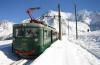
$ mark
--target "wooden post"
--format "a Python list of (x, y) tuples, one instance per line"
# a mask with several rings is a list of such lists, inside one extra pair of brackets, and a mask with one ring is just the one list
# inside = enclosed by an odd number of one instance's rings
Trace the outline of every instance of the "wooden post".
[(76, 0), (74, 4), (75, 11), (75, 15), (76, 27), (76, 39), (78, 39), (78, 32), (77, 21), (77, 17), (76, 6)]
[(59, 40), (63, 39), (62, 38), (62, 34), (61, 31), (62, 33), (61, 28), (61, 23), (62, 25), (61, 20), (60, 8), (60, 4), (58, 2), (58, 15), (59, 27)]

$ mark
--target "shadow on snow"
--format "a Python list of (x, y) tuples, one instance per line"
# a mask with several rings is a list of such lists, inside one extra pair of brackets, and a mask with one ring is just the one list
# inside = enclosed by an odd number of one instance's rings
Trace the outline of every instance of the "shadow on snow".
[(19, 59), (20, 58), (16, 57), (18, 56), (13, 53), (12, 52), (12, 48), (11, 44), (4, 44), (6, 45), (1, 45), (0, 47), (0, 51), (2, 51), (9, 59), (14, 60), (15, 60), (15, 61)]

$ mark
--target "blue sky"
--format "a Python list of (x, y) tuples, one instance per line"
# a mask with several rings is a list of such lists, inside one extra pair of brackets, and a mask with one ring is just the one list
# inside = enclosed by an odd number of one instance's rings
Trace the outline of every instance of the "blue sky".
[[(31, 7), (40, 7), (41, 9), (37, 11), (34, 12), (33, 15), (35, 18), (40, 16), (46, 12), (50, 10), (57, 10), (57, 2), (60, 1), (61, 7), (61, 11), (68, 12), (74, 12), (74, 5), (73, 7), (74, 0), (0, 0), (0, 20), (6, 19), (9, 20), (15, 21), (17, 23), (21, 23), (22, 20), (29, 18), (27, 14), (26, 15), (26, 10)], [(87, 10), (100, 12), (100, 0), (77, 0), (77, 10), (87, 9)]]

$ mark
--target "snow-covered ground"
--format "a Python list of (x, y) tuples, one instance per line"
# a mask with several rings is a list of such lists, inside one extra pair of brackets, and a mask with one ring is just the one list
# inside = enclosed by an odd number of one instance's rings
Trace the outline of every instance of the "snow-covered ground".
[(48, 48), (44, 53), (45, 54), (43, 54), (34, 61), (31, 65), (41, 65), (39, 64), (44, 65), (100, 65), (100, 60), (98, 59), (93, 55), (86, 50), (82, 48), (76, 44), (69, 41), (68, 41), (66, 37), (61, 41), (58, 41), (51, 45), (52, 46)]
[(74, 40), (72, 39), (76, 36), (71, 35), (70, 37), (69, 35), (69, 38), (72, 42), (72, 40), (83, 47), (84, 48), (86, 49), (93, 54), (98, 58), (100, 59), (100, 31), (98, 30), (96, 31), (95, 31), (84, 33), (80, 35), (79, 34), (79, 39), (78, 40)]
[(18, 58), (14, 58), (17, 57), (13, 54), (12, 54), (11, 50), (11, 46), (12, 40), (8, 40), (4, 41), (0, 41), (0, 65), (8, 65), (12, 62), (16, 60)]
[[(97, 58), (92, 54), (85, 49), (78, 45), (74, 42), (70, 42), (67, 38), (67, 36), (66, 36), (64, 37), (63, 37), (62, 41), (59, 41), (59, 40), (53, 43), (49, 48), (45, 50), (43, 54), (42, 54), (37, 58), (36, 59), (31, 61), (30, 63), (25, 63), (28, 65), (41, 65), (39, 64), (44, 65), (100, 65), (100, 59)], [(1, 41), (0, 44), (0, 65), (9, 65), (13, 62), (19, 59), (11, 52), (11, 45), (12, 41), (10, 40), (6, 40), (8, 41)]]

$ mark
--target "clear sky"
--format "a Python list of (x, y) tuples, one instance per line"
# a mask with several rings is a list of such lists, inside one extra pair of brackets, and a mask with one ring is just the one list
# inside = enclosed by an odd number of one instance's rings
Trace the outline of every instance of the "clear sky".
[[(57, 10), (57, 2), (60, 1), (61, 7), (61, 11), (68, 12), (74, 12), (74, 5), (73, 7), (74, 0), (0, 0), (0, 20), (6, 19), (9, 20), (16, 21), (14, 22), (19, 23), (23, 20), (29, 18), (27, 14), (26, 15), (26, 10), (31, 7), (40, 7), (41, 9), (37, 11), (36, 10), (33, 14), (34, 17), (38, 17), (42, 15), (44, 13), (50, 10)], [(77, 10), (81, 10), (86, 9), (91, 11), (95, 11), (100, 12), (100, 0), (77, 0)]]

